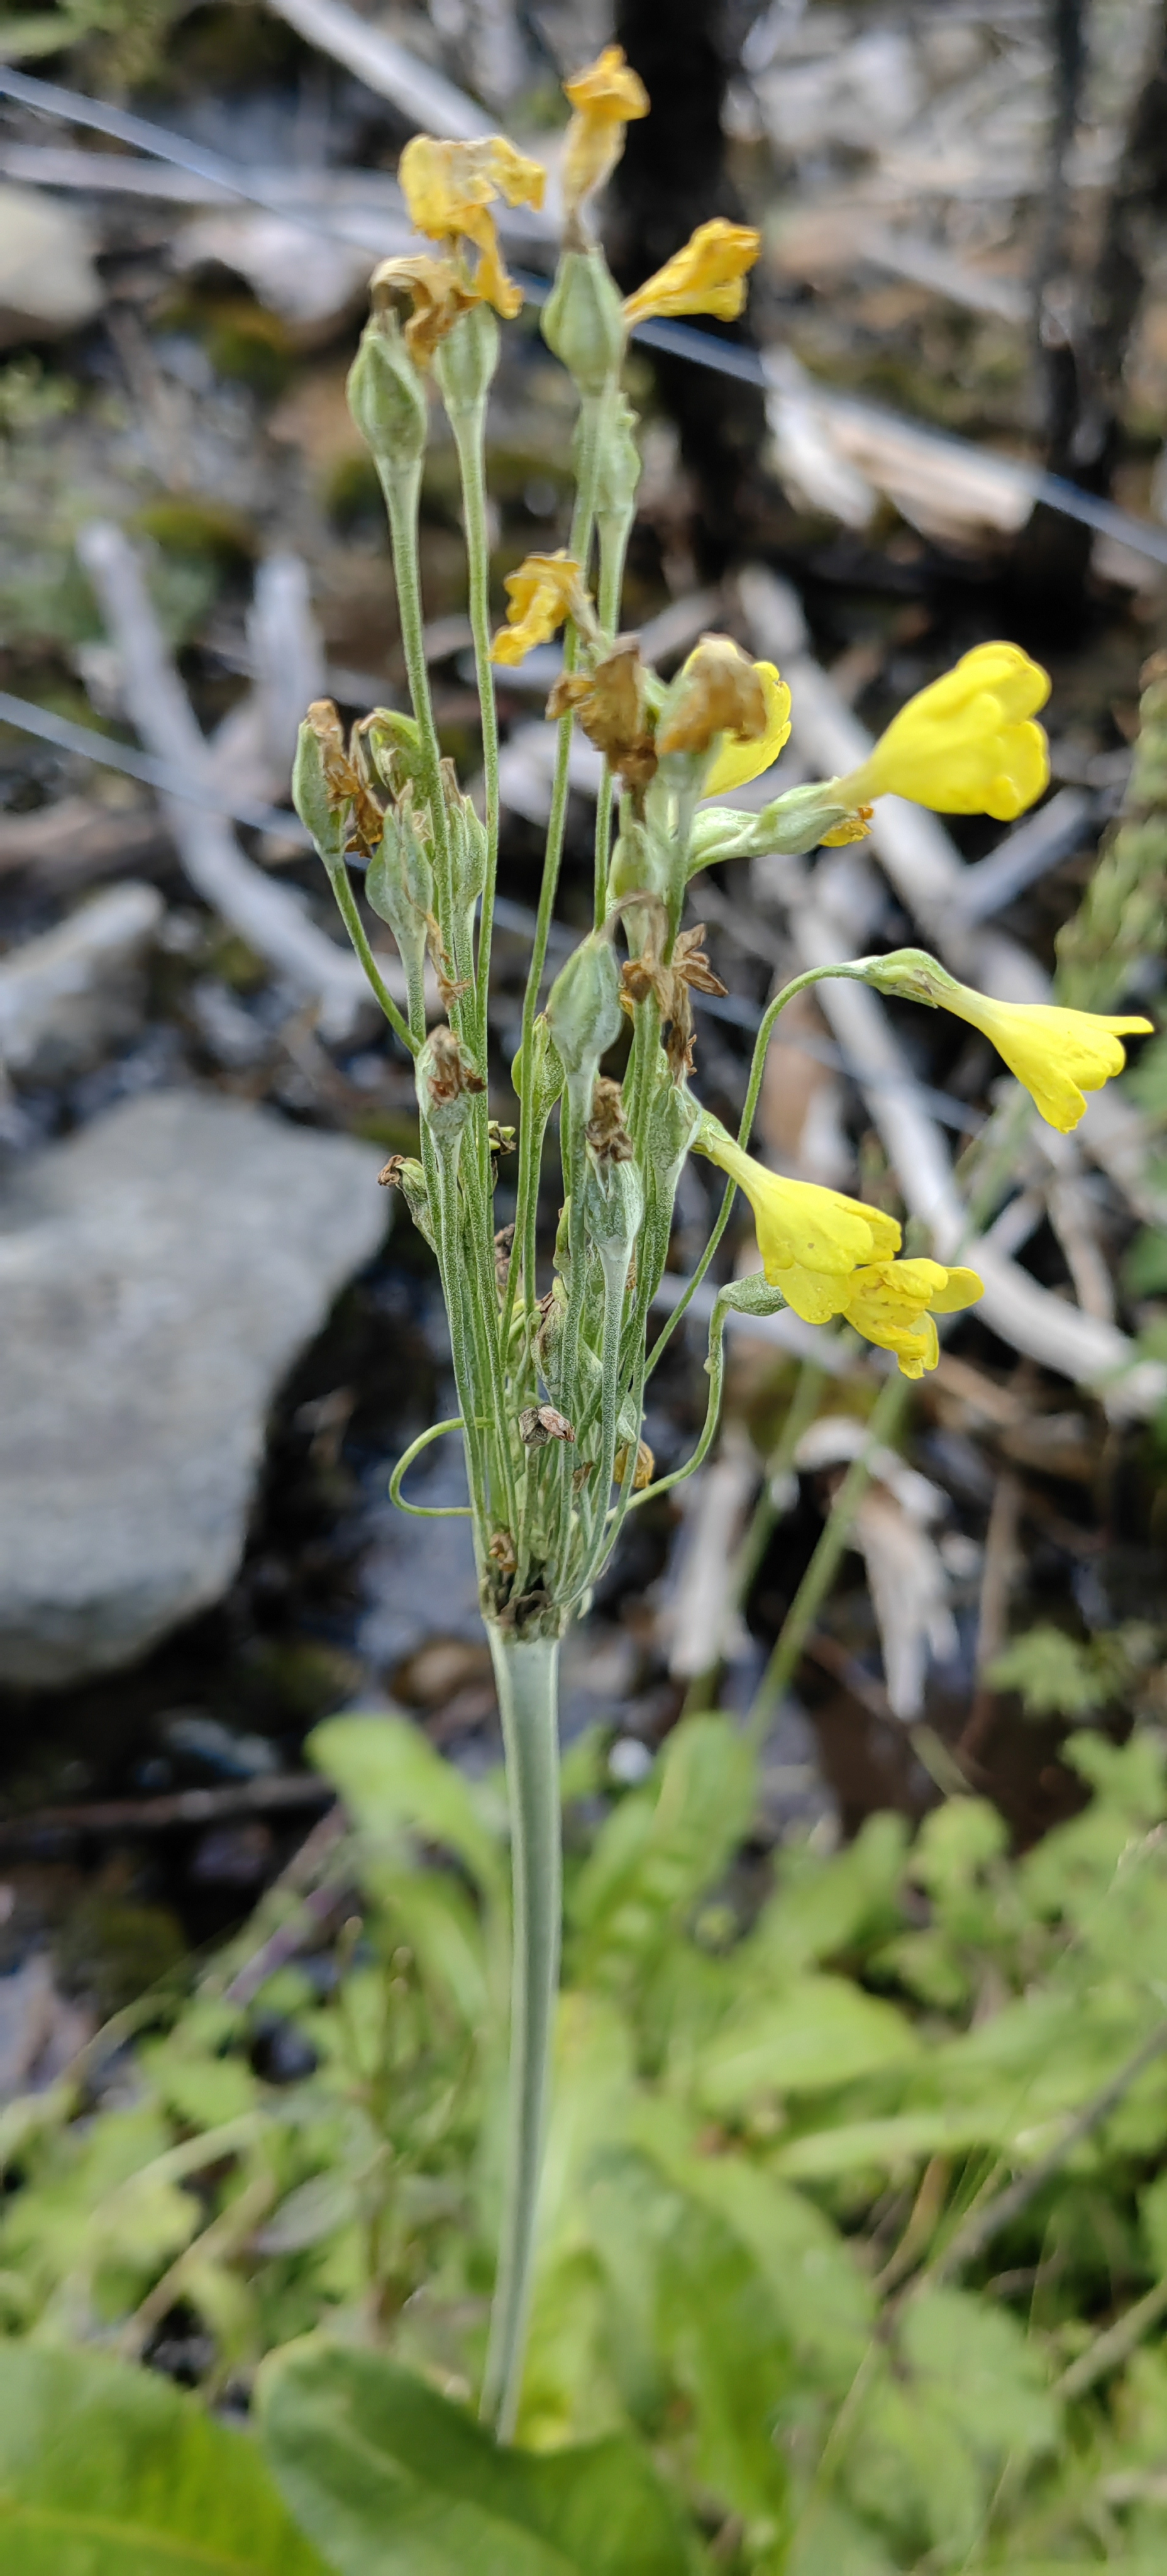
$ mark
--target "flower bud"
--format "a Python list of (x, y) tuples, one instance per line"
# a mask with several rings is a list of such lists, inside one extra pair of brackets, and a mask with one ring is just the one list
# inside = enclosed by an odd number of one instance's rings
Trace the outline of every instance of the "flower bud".
[(436, 1235), (423, 1166), (417, 1159), (398, 1154), (391, 1157), (378, 1177), (382, 1186), (399, 1188), (406, 1201), (413, 1222), (432, 1248), (436, 1250)]
[(366, 326), (347, 381), (348, 404), (355, 424), (380, 468), (391, 472), (417, 463), (424, 453), (428, 431), (428, 410), (424, 385), (405, 345), (399, 323), (391, 313), (375, 314)]
[(327, 864), (341, 861), (346, 847), (350, 802), (343, 792), (338, 762), (345, 765), (343, 736), (334, 705), (321, 700), (309, 712), (299, 729), (292, 779), (292, 797), (297, 814)]
[(532, 1038), (530, 1098), (524, 1094), (522, 1056), (521, 1050), (516, 1054), (511, 1069), (512, 1086), (537, 1134), (541, 1135), (552, 1107), (561, 1094), (565, 1079), (563, 1062), (553, 1040), (546, 1015), (540, 1013), (533, 1023)]
[(787, 1303), (781, 1289), (768, 1283), (763, 1270), (759, 1269), (723, 1285), (718, 1292), (719, 1302), (734, 1311), (752, 1317), (766, 1317), (781, 1311)]
[(600, 248), (584, 250), (568, 249), (561, 256), (551, 294), (544, 308), (541, 327), (545, 343), (566, 367), (582, 396), (599, 396), (616, 375), (623, 361), (626, 334), (621, 297)]
[(564, 1066), (573, 1121), (581, 1132), (590, 1114), (595, 1082), (601, 1057), (619, 1035), (622, 1024), (619, 973), (610, 937), (602, 930), (589, 935), (567, 961), (553, 985), (546, 1011), (548, 1026)]
[(433, 1029), (416, 1059), (415, 1078), (420, 1110), (439, 1149), (456, 1147), (472, 1112), (473, 1096), (482, 1093), (486, 1086), (469, 1053), (447, 1025)]
[(484, 401), (498, 366), (501, 333), (494, 313), (486, 302), (478, 302), (462, 315), (438, 348), (433, 369), (449, 417), (474, 413)]
[(422, 974), (427, 940), (428, 916), (432, 914), (434, 894), (432, 869), (427, 848), (412, 811), (411, 801), (407, 799), (386, 814), (381, 844), (369, 862), (364, 886), (371, 908), (391, 929), (412, 981)]
[(400, 797), (406, 788), (425, 789), (426, 769), (419, 724), (413, 716), (394, 710), (377, 708), (358, 722), (355, 732), (374, 775), (392, 797)]

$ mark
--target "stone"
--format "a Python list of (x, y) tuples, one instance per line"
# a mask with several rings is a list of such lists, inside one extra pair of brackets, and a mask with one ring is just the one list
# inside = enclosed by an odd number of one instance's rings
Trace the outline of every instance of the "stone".
[(93, 262), (93, 240), (88, 228), (74, 209), (36, 190), (0, 184), (0, 348), (25, 341), (60, 337), (92, 320), (103, 306), (103, 288)]
[(390, 1209), (376, 1182), (380, 1149), (287, 1124), (267, 1110), (187, 1089), (130, 1099), (20, 1167), (0, 1197), (0, 1682), (47, 1690), (134, 1662), (171, 1628), (220, 1599), (240, 1563), (271, 1398), (298, 1354), (320, 1329), (338, 1290), (379, 1248)]
[(28, 941), (0, 961), (0, 1063), (26, 1080), (49, 1081), (98, 1063), (107, 1048), (134, 1034), (142, 1016), (145, 958), (165, 912), (162, 896), (152, 885), (130, 880), (89, 899), (53, 929)]

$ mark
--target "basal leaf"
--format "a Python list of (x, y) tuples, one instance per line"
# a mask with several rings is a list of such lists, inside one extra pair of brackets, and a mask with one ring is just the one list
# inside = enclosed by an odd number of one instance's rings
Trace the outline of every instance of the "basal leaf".
[(734, 2111), (762, 2092), (797, 2093), (831, 2088), (901, 2063), (909, 2063), (921, 2046), (909, 2022), (892, 2005), (871, 1997), (845, 1979), (825, 1975), (800, 1978), (770, 2001), (749, 2003), (727, 2021), (703, 2055), (697, 2078), (701, 2099), (712, 2111)]
[(337, 1787), (356, 1826), (373, 1840), (390, 1843), (404, 1832), (415, 1833), (455, 1854), (465, 1864), (485, 1896), (499, 1898), (505, 1883), (501, 1851), (478, 1810), (471, 1788), (461, 1773), (438, 1755), (414, 1726), (399, 1718), (347, 1714), (317, 1725), (307, 1745), (312, 1759)]
[(323, 2561), (290, 2521), (256, 2441), (217, 2422), (159, 2376), (100, 2357), (14, 2342), (0, 2342), (0, 2563), (6, 2576), (326, 2576)]
[(326, 2550), (340, 2576), (684, 2576), (689, 2562), (673, 2513), (641, 2452), (617, 2438), (543, 2455), (498, 2447), (466, 2412), (384, 2357), (311, 2338), (270, 2357), (260, 2373), (259, 2400), (264, 2437), (276, 2477), (299, 2522)]

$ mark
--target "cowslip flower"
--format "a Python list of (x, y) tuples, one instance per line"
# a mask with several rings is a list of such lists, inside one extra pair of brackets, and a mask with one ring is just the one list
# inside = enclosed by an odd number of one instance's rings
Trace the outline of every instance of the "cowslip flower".
[(902, 1375), (914, 1380), (937, 1365), (939, 1345), (934, 1316), (962, 1311), (983, 1295), (983, 1283), (973, 1269), (943, 1265), (926, 1257), (860, 1267), (845, 1284), (847, 1298), (839, 1310), (865, 1339), (895, 1354)]
[(1085, 1112), (1085, 1093), (1096, 1091), (1123, 1070), (1126, 1059), (1123, 1036), (1152, 1033), (1153, 1023), (1145, 1017), (1096, 1014), (1054, 1004), (1010, 1003), (962, 985), (925, 951), (905, 950), (864, 962), (864, 978), (877, 988), (948, 1010), (986, 1035), (1046, 1120), (1061, 1133), (1071, 1133)]
[(494, 136), (468, 141), (446, 141), (419, 133), (406, 144), (399, 160), (398, 177), (414, 227), (435, 241), (470, 241), (480, 254), (474, 284), (476, 296), (490, 303), (503, 318), (514, 319), (522, 308), (522, 293), (506, 273), (490, 208), (500, 193), (511, 207), (524, 203), (536, 208), (542, 205), (546, 174), (541, 165), (520, 153), (505, 137)]
[(1049, 779), (1048, 747), (1043, 729), (1031, 719), (1049, 696), (1049, 676), (1019, 648), (999, 641), (974, 647), (951, 671), (908, 700), (876, 744), (868, 760), (842, 784), (856, 805), (888, 792), (941, 812), (989, 815), (1002, 822), (1015, 820), (1042, 792)]
[(561, 167), (561, 187), (565, 211), (570, 220), (577, 216), (584, 200), (605, 183), (623, 152), (626, 125), (649, 113), (649, 97), (638, 75), (627, 63), (622, 46), (610, 45), (590, 64), (563, 84), (564, 92), (574, 111), (567, 130)]
[(673, 318), (693, 314), (709, 314), (726, 321), (738, 318), (746, 300), (745, 276), (757, 259), (761, 238), (756, 229), (719, 217), (700, 225), (678, 252), (624, 301), (624, 319), (629, 328), (652, 318)]
[(589, 608), (578, 562), (562, 549), (551, 555), (535, 554), (528, 556), (516, 572), (506, 577), (504, 586), (508, 594), (507, 625), (495, 634), (490, 656), (496, 664), (516, 666), (533, 647), (549, 641), (567, 618), (586, 618)]
[[(802, 1279), (841, 1283), (862, 1266), (892, 1260), (901, 1242), (900, 1224), (884, 1212), (825, 1187), (778, 1175), (759, 1163), (707, 1116), (697, 1130), (693, 1145), (727, 1173), (744, 1192), (754, 1210), (758, 1243), (768, 1284), (779, 1286), (800, 1314), (816, 1293)], [(838, 1308), (829, 1305), (805, 1319), (824, 1320)]]

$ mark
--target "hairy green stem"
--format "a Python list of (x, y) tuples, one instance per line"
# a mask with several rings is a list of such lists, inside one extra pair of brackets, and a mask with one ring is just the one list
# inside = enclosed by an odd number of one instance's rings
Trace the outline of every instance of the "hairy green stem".
[(479, 1027), (485, 1047), (492, 928), (497, 868), (500, 814), (498, 725), (491, 654), (489, 595), (490, 560), (485, 469), (485, 398), (471, 409), (452, 408), (450, 417), (459, 459), (468, 568), (468, 599), (481, 718), (488, 850), (486, 878), (481, 901), (476, 986)]
[[(344, 859), (335, 862), (320, 851), (321, 856), (352, 944), (376, 999), (389, 1023), (412, 1055), (417, 1055), (421, 1041), (405, 1020), (385, 986), (362, 923)], [(421, 1033), (424, 1040), (424, 1019)]]
[(557, 1703), (558, 1641), (550, 1639), (520, 1640), (490, 1623), (488, 1632), (498, 1691), (505, 1751), (512, 1838), (513, 1929), (508, 2152), (500, 2249), (480, 2410), (501, 2441), (511, 2439), (517, 2418), (532, 2285), (539, 2187), (543, 2155), (561, 1932), (561, 1851)]

